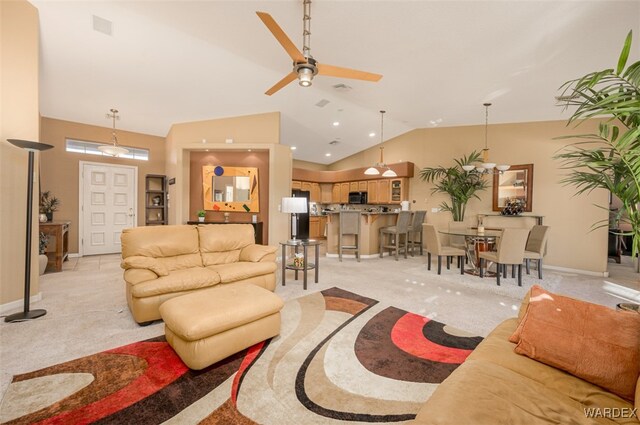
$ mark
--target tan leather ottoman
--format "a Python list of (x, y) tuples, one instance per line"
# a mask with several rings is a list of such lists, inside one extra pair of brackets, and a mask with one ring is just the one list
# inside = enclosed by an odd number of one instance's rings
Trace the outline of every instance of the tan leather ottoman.
[(206, 367), (259, 342), (278, 335), (280, 331), (280, 311), (283, 306), (283, 301), (269, 290), (250, 284), (235, 285), (215, 287), (167, 300), (158, 308), (165, 323), (165, 333), (167, 341), (189, 368), (198, 370)]

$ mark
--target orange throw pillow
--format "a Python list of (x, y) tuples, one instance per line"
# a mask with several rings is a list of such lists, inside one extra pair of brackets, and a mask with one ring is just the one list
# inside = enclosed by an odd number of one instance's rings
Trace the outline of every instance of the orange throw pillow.
[(634, 401), (636, 386), (640, 372), (640, 315), (634, 312), (616, 311), (607, 307), (553, 294), (536, 285), (532, 287), (529, 304), (524, 317), (509, 341), (516, 342), (515, 352), (562, 370), (608, 390), (627, 400)]

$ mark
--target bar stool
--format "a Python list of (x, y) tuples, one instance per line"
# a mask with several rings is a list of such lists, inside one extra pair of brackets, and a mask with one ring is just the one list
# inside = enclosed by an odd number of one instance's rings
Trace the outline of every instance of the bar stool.
[[(384, 257), (383, 256), (384, 247), (395, 251), (395, 260), (397, 261), (400, 248), (404, 248), (404, 258), (407, 259), (407, 254), (409, 242), (409, 238), (408, 231), (411, 220), (411, 211), (401, 211), (398, 215), (397, 221), (395, 226), (384, 227), (379, 230), (380, 258)], [(384, 244), (384, 239), (386, 235), (393, 235), (393, 244)], [(404, 239), (404, 246), (400, 244), (401, 239)]]
[(421, 211), (414, 211), (412, 218), (411, 223), (408, 230), (409, 234), (409, 243), (411, 250), (411, 256), (414, 256), (414, 249), (418, 244), (421, 257), (423, 254), (423, 227), (422, 225), (426, 216), (427, 210)]
[[(360, 212), (356, 211), (340, 211), (339, 216), (339, 230), (338, 241), (339, 261), (342, 262), (342, 254), (344, 249), (351, 250), (355, 250), (356, 259), (360, 263)], [(354, 244), (345, 245), (342, 237), (346, 235), (353, 235), (354, 239)]]

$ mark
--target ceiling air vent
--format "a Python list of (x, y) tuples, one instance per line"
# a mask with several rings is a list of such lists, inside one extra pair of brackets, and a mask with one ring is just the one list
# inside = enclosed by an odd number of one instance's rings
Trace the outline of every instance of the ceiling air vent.
[(326, 99), (323, 99), (321, 100), (314, 105), (321, 108), (327, 105), (330, 101)]
[(332, 86), (336, 91), (343, 92), (347, 92), (353, 89), (352, 88), (352, 87), (347, 85), (343, 83), (339, 83)]
[(93, 15), (93, 29), (98, 32), (111, 36), (112, 34), (112, 22), (108, 20), (95, 15)]

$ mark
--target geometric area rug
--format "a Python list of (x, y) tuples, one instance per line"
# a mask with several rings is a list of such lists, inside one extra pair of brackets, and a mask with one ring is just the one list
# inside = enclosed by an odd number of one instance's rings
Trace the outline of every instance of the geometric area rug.
[(11, 424), (239, 424), (279, 424), (400, 423), (410, 421), (439, 384), (461, 364), (482, 339), (429, 319), (338, 288), (332, 288), (287, 301), (283, 309), (281, 334), (200, 371), (189, 370), (167, 343), (163, 336), (131, 344), (14, 377), (0, 408), (0, 422)]

